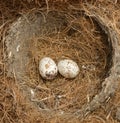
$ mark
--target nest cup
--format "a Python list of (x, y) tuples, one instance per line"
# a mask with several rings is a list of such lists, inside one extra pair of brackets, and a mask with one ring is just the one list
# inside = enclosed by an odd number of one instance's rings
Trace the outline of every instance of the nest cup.
[[(88, 16), (85, 11), (78, 11), (74, 10), (70, 12), (64, 11), (58, 11), (52, 10), (48, 12), (44, 11), (36, 10), (21, 17), (11, 25), (6, 37), (6, 41), (7, 50), (6, 52), (7, 56), (7, 60), (8, 76), (15, 77), (20, 87), (33, 104), (38, 110), (46, 112), (57, 113), (63, 114), (68, 113), (79, 117), (85, 115), (99, 107), (102, 103), (106, 101), (110, 96), (114, 94), (116, 83), (113, 83), (113, 81), (117, 81), (119, 74), (119, 70), (117, 69), (119, 65), (119, 51), (117, 45), (118, 41), (117, 36), (114, 30), (107, 26), (104, 22), (95, 12), (93, 16)], [(55, 60), (57, 64), (59, 60), (68, 58), (74, 60), (78, 65), (80, 69), (79, 75), (74, 79), (67, 79), (63, 77), (59, 74), (53, 81), (45, 80), (40, 76), (38, 68), (40, 59), (47, 56), (48, 56)]]

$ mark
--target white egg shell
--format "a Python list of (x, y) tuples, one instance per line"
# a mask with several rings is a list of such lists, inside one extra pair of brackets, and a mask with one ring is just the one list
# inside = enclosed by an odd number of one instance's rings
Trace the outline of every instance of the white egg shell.
[(79, 70), (80, 71), (78, 66), (77, 63), (72, 60), (68, 59), (63, 59), (65, 60), (60, 60), (58, 63), (58, 70), (60, 74), (66, 78), (74, 78), (79, 74)]
[(54, 79), (58, 72), (58, 69), (56, 64), (53, 59), (52, 59), (49, 57), (45, 57), (41, 59), (39, 63), (39, 70), (40, 74), (44, 79), (48, 79), (49, 80)]

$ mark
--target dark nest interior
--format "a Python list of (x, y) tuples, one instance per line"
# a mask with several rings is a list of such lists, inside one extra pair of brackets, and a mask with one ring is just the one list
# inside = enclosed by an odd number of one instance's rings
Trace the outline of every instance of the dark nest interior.
[[(112, 24), (108, 24), (101, 12), (96, 10), (93, 3), (93, 9), (88, 5), (92, 3), (82, 4), (82, 1), (79, 2), (80, 6), (73, 6), (71, 1), (61, 1), (60, 3), (47, 1), (41, 3), (36, 0), (35, 5), (29, 4), (33, 1), (23, 1), (20, 5), (16, 1), (12, 2), (20, 7), (18, 8), (23, 10), (19, 13), (15, 13), (16, 7), (12, 13), (16, 15), (14, 19), (10, 14), (10, 20), (8, 19), (5, 24), (1, 26), (1, 40), (0, 51), (1, 55), (0, 68), (0, 77), (3, 84), (1, 84), (1, 100), (5, 100), (9, 104), (3, 103), (0, 104), (0, 112), (1, 122), (22, 122), (21, 117), (25, 123), (30, 122), (61, 122), (80, 122), (89, 122), (83, 119), (104, 105), (107, 105), (110, 99), (114, 96), (120, 74), (119, 65), (120, 67), (120, 56), (118, 32)], [(57, 64), (62, 59), (66, 58), (74, 60), (78, 65), (80, 69), (80, 72), (76, 78), (72, 79), (67, 79), (59, 74), (52, 80), (46, 80), (41, 77), (39, 71), (39, 61), (44, 57), (51, 57)], [(105, 122), (105, 119), (95, 115), (94, 114), (93, 119), (95, 118), (94, 122)], [(113, 108), (113, 117), (116, 117), (116, 109), (119, 120), (119, 111), (117, 108)], [(2, 112), (10, 105), (12, 110), (8, 109), (8, 117)], [(24, 109), (29, 114), (23, 114)], [(61, 7), (64, 2), (64, 6), (62, 9)], [(2, 93), (6, 93), (5, 97)], [(2, 20), (7, 20), (7, 17)], [(31, 120), (28, 119), (32, 116)], [(49, 8), (51, 4), (52, 8)], [(34, 117), (40, 117), (37, 119)]]

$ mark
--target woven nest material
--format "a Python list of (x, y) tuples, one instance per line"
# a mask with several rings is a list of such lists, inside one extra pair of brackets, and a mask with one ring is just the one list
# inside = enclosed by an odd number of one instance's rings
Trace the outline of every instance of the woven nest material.
[[(120, 52), (118, 48), (118, 40), (117, 33), (110, 27), (106, 25), (100, 16), (96, 13), (92, 12), (88, 15), (85, 11), (74, 10), (70, 12), (64, 11), (58, 11), (52, 10), (48, 12), (40, 10), (37, 10), (30, 13), (24, 15), (11, 25), (7, 35), (5, 41), (7, 48), (6, 55), (7, 53), (7, 60), (8, 76), (13, 77), (14, 76), (20, 87), (33, 104), (42, 112), (47, 112), (51, 115), (57, 114), (62, 115), (68, 114), (72, 116), (82, 117), (93, 111), (97, 108), (101, 106), (104, 102), (108, 101), (114, 93), (117, 85), (117, 80), (119, 76), (120, 72)], [(80, 68), (80, 74), (76, 78), (71, 80), (63, 78), (60, 74), (53, 81), (49, 81), (43, 80), (39, 74), (38, 68), (39, 60), (44, 56), (48, 56), (52, 58), (57, 62), (61, 59), (66, 58), (72, 59), (77, 62)]]

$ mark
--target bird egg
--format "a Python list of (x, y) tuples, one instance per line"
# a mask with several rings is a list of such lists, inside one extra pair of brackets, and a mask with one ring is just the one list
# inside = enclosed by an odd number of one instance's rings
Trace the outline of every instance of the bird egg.
[(55, 78), (58, 72), (58, 69), (56, 64), (53, 59), (52, 59), (49, 57), (45, 57), (41, 59), (39, 63), (39, 70), (40, 74), (42, 77), (43, 78), (49, 80), (51, 80)]
[(80, 71), (78, 66), (77, 63), (72, 60), (68, 59), (63, 59), (65, 60), (60, 60), (58, 63), (58, 70), (60, 74), (66, 78), (74, 78), (79, 74), (79, 70)]

